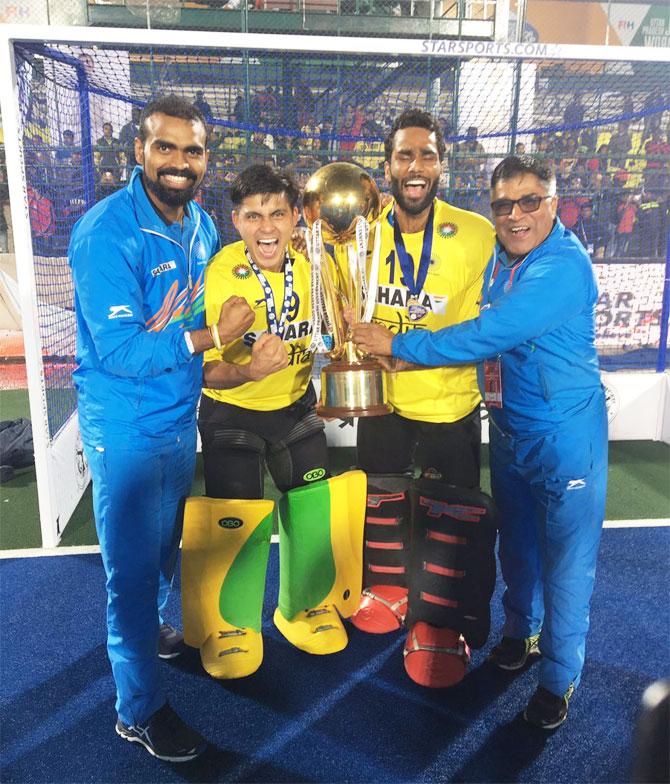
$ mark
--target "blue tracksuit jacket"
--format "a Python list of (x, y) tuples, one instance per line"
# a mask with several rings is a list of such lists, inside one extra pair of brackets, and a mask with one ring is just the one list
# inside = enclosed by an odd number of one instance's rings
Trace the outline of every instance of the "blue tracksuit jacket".
[(219, 248), (217, 232), (209, 216), (192, 200), (183, 223), (166, 226), (148, 199), (141, 181), (141, 167), (135, 168), (127, 187), (96, 204), (75, 224), (68, 253), (74, 279), (77, 326), (77, 369), (74, 374), (78, 395), (80, 426), (85, 440), (99, 440), (103, 432), (121, 440), (137, 437), (161, 438), (194, 422), (196, 404), (200, 393), (202, 374), (202, 357), (190, 355), (182, 332), (204, 326), (204, 270), (210, 258)]
[(485, 272), (481, 314), (475, 319), (435, 332), (416, 330), (394, 337), (392, 354), (408, 361), (431, 365), (471, 363), (500, 356), (502, 369), (503, 409), (490, 409), (490, 416), (503, 431), (516, 435), (549, 433), (587, 407), (601, 389), (595, 341), (594, 309), (597, 299), (597, 289), (591, 261), (576, 237), (557, 220), (549, 237), (529, 254), (517, 269), (510, 286), (510, 264), (499, 245)]

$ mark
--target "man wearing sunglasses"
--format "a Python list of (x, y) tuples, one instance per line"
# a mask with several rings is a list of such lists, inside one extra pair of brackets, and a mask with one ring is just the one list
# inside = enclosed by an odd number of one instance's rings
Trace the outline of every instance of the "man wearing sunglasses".
[(479, 382), (490, 416), (490, 455), (492, 491), (499, 510), (500, 558), (506, 590), (503, 600), (505, 615), (502, 640), (493, 650), (491, 660), (504, 670), (521, 670), (530, 654), (542, 653), (538, 687), (523, 713), (526, 720), (547, 730), (559, 726), (567, 716), (569, 698), (580, 682), (599, 541), (604, 514), (607, 470), (607, 417), (595, 346), (594, 309), (598, 294), (590, 259), (577, 238), (557, 218), (556, 178), (546, 163), (528, 156), (509, 156), (498, 165), (492, 174), (492, 209), (497, 237), (496, 249), (485, 274), (480, 316), (435, 332), (420, 330), (394, 336), (378, 324), (354, 325), (355, 343), (371, 353), (429, 366), (479, 362)]

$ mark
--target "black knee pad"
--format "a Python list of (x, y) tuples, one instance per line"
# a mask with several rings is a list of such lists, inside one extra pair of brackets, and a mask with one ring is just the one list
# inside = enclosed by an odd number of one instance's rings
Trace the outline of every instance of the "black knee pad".
[[(299, 421), (295, 423), (289, 432), (282, 440), (275, 443), (268, 449), (267, 460), (272, 476), (279, 490), (285, 492), (304, 483), (305, 477), (295, 471), (301, 466), (293, 464), (297, 454), (304, 460), (306, 454), (318, 462), (307, 467), (315, 469), (309, 473), (309, 481), (328, 478), (331, 474), (326, 470), (327, 464), (327, 448), (325, 440), (323, 420), (317, 416), (315, 411), (308, 411)], [(297, 458), (300, 464), (301, 459)], [(303, 463), (303, 472), (305, 467)]]
[(496, 513), (492, 499), (480, 491), (456, 487), (431, 479), (418, 479), (411, 489), (412, 533), (409, 595), (408, 626), (421, 620), (439, 627), (447, 627), (462, 634), (472, 648), (480, 648), (486, 643), (490, 629), (490, 601), (495, 585), (495, 544), (497, 529)]
[(283, 440), (283, 444), (288, 446), (312, 435), (324, 431), (325, 427), (323, 419), (318, 416), (314, 410), (310, 410), (296, 423), (288, 434)]
[(248, 499), (261, 498), (263, 494), (263, 461), (265, 449), (265, 443), (263, 439), (251, 432), (241, 429), (219, 427), (207, 429), (203, 439), (203, 451), (206, 492), (210, 497)]
[(254, 452), (258, 454), (263, 454), (265, 450), (265, 443), (262, 438), (251, 432), (243, 429), (229, 428), (212, 428), (207, 434), (206, 440), (208, 445), (215, 449), (238, 450)]
[(411, 522), (411, 511), (409, 493), (411, 479), (408, 475), (368, 474), (368, 485), (364, 534), (364, 570), (363, 583), (364, 587), (375, 585), (389, 585), (407, 588), (407, 575), (409, 564), (409, 553)]

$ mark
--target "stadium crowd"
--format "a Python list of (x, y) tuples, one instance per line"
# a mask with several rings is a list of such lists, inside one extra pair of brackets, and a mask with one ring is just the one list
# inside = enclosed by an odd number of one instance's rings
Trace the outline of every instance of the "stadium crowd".
[[(621, 121), (614, 125), (561, 130), (516, 140), (513, 136), (487, 144), (474, 125), (458, 137), (447, 118), (441, 118), (445, 139), (449, 140), (439, 195), (453, 204), (490, 217), (488, 184), (493, 168), (505, 154), (527, 152), (546, 157), (556, 165), (560, 217), (564, 225), (575, 232), (593, 258), (659, 258), (665, 255), (670, 199), (670, 146), (664, 113), (656, 113), (635, 121)], [(383, 126), (387, 119), (380, 108), (345, 105), (334, 114), (325, 114), (317, 121), (318, 102), (308, 86), (297, 82), (292, 89), (291, 135), (282, 135), (275, 130), (286, 127), (278, 95), (272, 87), (257, 90), (246, 107), (243, 96), (239, 96), (228, 120), (209, 124), (211, 163), (199, 200), (215, 221), (225, 243), (235, 238), (227, 187), (239, 170), (252, 163), (266, 163), (290, 168), (301, 186), (318, 167), (336, 160), (351, 160), (369, 170), (383, 189)], [(26, 128), (24, 142), (31, 218), (38, 251), (50, 255), (64, 253), (72, 226), (87, 207), (82, 148), (74, 130), (66, 128), (54, 143), (47, 129), (35, 121)], [(117, 132), (111, 120), (103, 121), (102, 134), (91, 147), (94, 161), (87, 166), (96, 202), (127, 183), (135, 163), (133, 146), (140, 110), (133, 106), (131, 118)], [(584, 107), (574, 98), (562, 110), (565, 127), (583, 122)], [(215, 112), (201, 89), (195, 97), (206, 117), (213, 121)], [(7, 200), (4, 158), (0, 156), (0, 199)], [(7, 245), (7, 229), (0, 209), (0, 250)]]

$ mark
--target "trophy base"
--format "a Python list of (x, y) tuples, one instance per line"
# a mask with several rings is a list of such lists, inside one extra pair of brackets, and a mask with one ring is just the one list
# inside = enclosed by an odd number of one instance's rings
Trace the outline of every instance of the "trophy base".
[(326, 418), (345, 418), (374, 416), (380, 416), (392, 413), (394, 407), (386, 401), (386, 385), (384, 371), (377, 361), (367, 359), (356, 363), (344, 362), (332, 362), (321, 370), (321, 396), (315, 412), (320, 416)]

